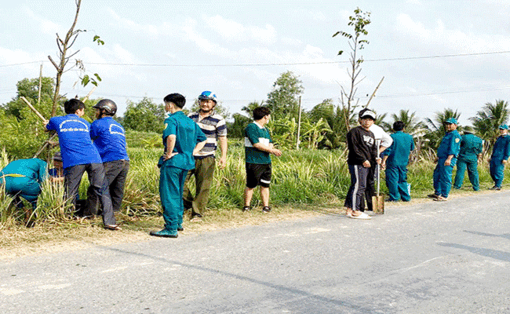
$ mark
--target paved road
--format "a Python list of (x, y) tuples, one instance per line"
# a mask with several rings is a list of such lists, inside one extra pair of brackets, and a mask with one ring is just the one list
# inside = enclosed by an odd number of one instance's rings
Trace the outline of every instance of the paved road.
[(500, 192), (471, 197), (457, 198), (445, 203), (437, 202), (389, 208), (385, 214), (368, 221), (351, 220), (339, 215), (331, 215), (297, 221), (281, 222), (170, 239), (149, 239), (145, 242), (104, 247), (71, 252), (23, 258), (12, 262), (0, 264), (0, 313), (510, 313), (510, 229), (509, 208), (510, 192)]

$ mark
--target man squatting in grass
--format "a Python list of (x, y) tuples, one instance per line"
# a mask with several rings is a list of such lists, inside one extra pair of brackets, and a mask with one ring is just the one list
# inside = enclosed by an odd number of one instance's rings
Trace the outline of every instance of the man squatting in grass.
[(115, 217), (113, 211), (108, 187), (105, 183), (105, 172), (101, 157), (96, 148), (92, 143), (90, 135), (90, 124), (83, 118), (85, 105), (78, 99), (70, 99), (64, 103), (65, 116), (52, 117), (46, 124), (46, 129), (50, 131), (56, 131), (59, 138), (59, 142), (65, 173), (65, 179), (66, 197), (71, 200), (75, 208), (80, 183), (84, 172), (86, 171), (94, 194), (99, 198), (103, 209), (102, 215), (105, 228), (111, 230), (120, 230), (120, 228), (116, 223)]
[(183, 205), (183, 189), (186, 176), (188, 171), (194, 169), (195, 163), (193, 156), (205, 146), (207, 138), (197, 124), (183, 113), (182, 110), (186, 102), (185, 97), (180, 94), (175, 93), (167, 95), (164, 99), (165, 107), (165, 111), (171, 113), (165, 120), (165, 129), (162, 136), (165, 148), (164, 153), (158, 164), (160, 168), (160, 176), (159, 189), (163, 212), (163, 216), (165, 223), (165, 227), (160, 231), (151, 231), (149, 235), (161, 237), (178, 238), (178, 231), (182, 231)]
[(447, 132), (444, 136), (437, 151), (437, 163), (433, 175), (433, 185), (435, 191), (433, 195), (428, 195), (436, 201), (446, 201), (452, 186), (452, 176), (453, 168), (456, 163), (457, 157), (460, 151), (460, 147), (461, 137), (457, 130), (458, 121), (454, 118), (449, 118), (445, 123), (445, 125)]
[(271, 160), (270, 153), (278, 157), (282, 155), (281, 151), (273, 147), (272, 140), (269, 131), (265, 126), (270, 121), (270, 110), (266, 107), (259, 107), (254, 109), (253, 114), (254, 122), (249, 124), (245, 130), (245, 150), (246, 172), (247, 181), (244, 196), (244, 204), (243, 211), (250, 210), (251, 199), (255, 188), (260, 184), (260, 194), (263, 206), (262, 211), (266, 213), (272, 211), (269, 206), (271, 174)]
[[(113, 117), (117, 111), (117, 106), (112, 100), (104, 99), (92, 107), (96, 109), (96, 120), (91, 124), (90, 132), (92, 140), (101, 157), (105, 171), (106, 180), (108, 185), (114, 213), (120, 211), (124, 193), (124, 187), (129, 169), (129, 159), (126, 148), (126, 142), (125, 131), (121, 124), (114, 120)], [(88, 193), (88, 199), (89, 203), (87, 207), (89, 214), (97, 215), (98, 209), (98, 200), (93, 193), (93, 189), (89, 188)]]
[(364, 195), (367, 184), (367, 178), (370, 172), (370, 168), (376, 166), (370, 161), (376, 161), (376, 163), (382, 162), (377, 153), (377, 148), (374, 134), (369, 130), (376, 118), (375, 113), (367, 109), (360, 117), (360, 126), (352, 129), (347, 133), (348, 157), (348, 165), (351, 178), (351, 184), (345, 202), (346, 212), (346, 216), (350, 218), (361, 219), (370, 219), (370, 216), (361, 211), (362, 199)]
[(457, 169), (454, 184), (454, 189), (460, 189), (463, 183), (465, 171), (467, 167), (468, 176), (474, 191), (479, 191), (479, 177), (477, 168), (479, 158), (480, 160), (483, 148), (483, 140), (475, 135), (473, 128), (469, 126), (465, 126), (463, 129), (463, 134), (461, 137), (460, 153), (457, 162)]
[(502, 184), (504, 177), (504, 169), (508, 159), (510, 156), (510, 136), (508, 136), (508, 126), (505, 124), (499, 126), (500, 135), (497, 139), (494, 145), (492, 154), (490, 160), (490, 174), (495, 184), (492, 190), (501, 190)]
[[(61, 161), (60, 153), (56, 153), (54, 157), (54, 162), (55, 168), (47, 170), (47, 162), (37, 158), (14, 160), (8, 164), (0, 172), (0, 185), (4, 186), (6, 193), (14, 198), (13, 204), (18, 208), (24, 208), (22, 198), (29, 202), (32, 206), (32, 211), (36, 209), (37, 205), (37, 200), (41, 192), (41, 186), (48, 177), (53, 182), (63, 182), (63, 171)], [(32, 214), (30, 210), (25, 210), (26, 217), (25, 217), (27, 224)]]
[[(221, 156), (218, 163), (221, 170), (226, 166), (227, 146), (227, 131), (225, 119), (220, 115), (214, 113), (214, 109), (217, 103), (217, 99), (216, 95), (209, 91), (204, 91), (198, 96), (200, 109), (195, 113), (191, 113), (188, 117), (197, 123), (207, 138), (207, 142), (202, 150), (194, 154), (195, 164), (195, 169), (188, 171), (183, 196), (185, 209), (191, 209), (191, 221), (197, 222), (201, 220), (208, 203), (210, 188), (213, 180), (215, 165), (215, 153), (218, 141), (221, 152)], [(196, 185), (195, 183), (196, 191), (194, 198), (189, 189), (189, 181), (194, 174)]]
[[(363, 211), (365, 210), (365, 199), (366, 201), (366, 207), (368, 211), (373, 211), (372, 196), (374, 196), (376, 191), (375, 186), (375, 178), (377, 175), (378, 167), (375, 166), (376, 160), (370, 160), (370, 162), (374, 166), (369, 168), (369, 173), (367, 177), (367, 183), (365, 191), (365, 196), (362, 200), (360, 210)], [(376, 144), (378, 145), (378, 153), (377, 157), (379, 157), (387, 148), (391, 146), (393, 141), (392, 137), (379, 126), (374, 123), (370, 126), (369, 130), (373, 133), (376, 140)], [(359, 118), (364, 115), (365, 111), (371, 111), (367, 108), (363, 108), (358, 114)]]
[(391, 135), (393, 141), (392, 145), (383, 153), (382, 169), (386, 168), (386, 182), (389, 192), (389, 197), (388, 201), (396, 202), (401, 200), (407, 202), (411, 200), (410, 191), (407, 181), (407, 165), (408, 167), (410, 153), (415, 149), (415, 144), (412, 136), (404, 132), (405, 124), (401, 121), (396, 121), (393, 125), (393, 130), (396, 132)]

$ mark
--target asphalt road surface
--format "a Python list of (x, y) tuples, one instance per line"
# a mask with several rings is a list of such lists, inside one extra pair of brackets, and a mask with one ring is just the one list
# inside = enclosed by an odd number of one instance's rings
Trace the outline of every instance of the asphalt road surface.
[(133, 243), (24, 258), (0, 263), (0, 313), (510, 313), (510, 230), (509, 209), (510, 191), (452, 199), (447, 202), (430, 202), (409, 206), (397, 206), (369, 221), (352, 220), (340, 215), (330, 215), (294, 221), (272, 223), (169, 239), (150, 238), (145, 242)]

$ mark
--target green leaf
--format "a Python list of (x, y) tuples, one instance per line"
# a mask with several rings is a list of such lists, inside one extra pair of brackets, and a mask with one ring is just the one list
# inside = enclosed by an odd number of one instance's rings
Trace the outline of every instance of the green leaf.
[(90, 81), (90, 77), (87, 75), (85, 75), (82, 79), (81, 83), (83, 87), (84, 86), (85, 87)]
[(338, 53), (338, 55), (342, 55), (344, 51), (342, 50), (341, 49)]
[(331, 37), (334, 37), (338, 35), (339, 33), (340, 35), (340, 31), (338, 31)]
[(94, 73), (94, 75), (97, 79), (98, 81), (102, 81), (101, 77), (96, 73)]

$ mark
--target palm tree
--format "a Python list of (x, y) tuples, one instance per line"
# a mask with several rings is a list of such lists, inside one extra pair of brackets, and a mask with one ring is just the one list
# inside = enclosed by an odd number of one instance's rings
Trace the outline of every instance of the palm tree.
[(419, 121), (415, 114), (415, 112), (411, 113), (410, 114), (410, 110), (405, 110), (401, 109), (398, 114), (392, 114), (391, 117), (392, 120), (391, 125), (396, 122), (401, 120), (404, 124), (407, 132), (414, 136), (416, 132), (417, 133), (422, 133), (424, 128), (427, 126), (423, 123), (424, 122)]
[(446, 108), (441, 112), (436, 112), (435, 120), (428, 118), (425, 119), (425, 123), (426, 127), (429, 131), (425, 136), (428, 141), (428, 145), (430, 149), (436, 150), (439, 145), (442, 138), (446, 132), (445, 126), (444, 125), (447, 120), (451, 118), (458, 120), (461, 114), (456, 110), (450, 108)]
[(477, 133), (481, 138), (485, 140), (485, 147), (487, 150), (493, 145), (499, 134), (498, 127), (502, 124), (506, 124), (508, 120), (510, 114), (508, 106), (508, 102), (501, 100), (496, 100), (495, 104), (490, 103), (486, 103), (482, 110), (478, 111), (475, 117), (469, 118), (473, 122), (473, 126)]

